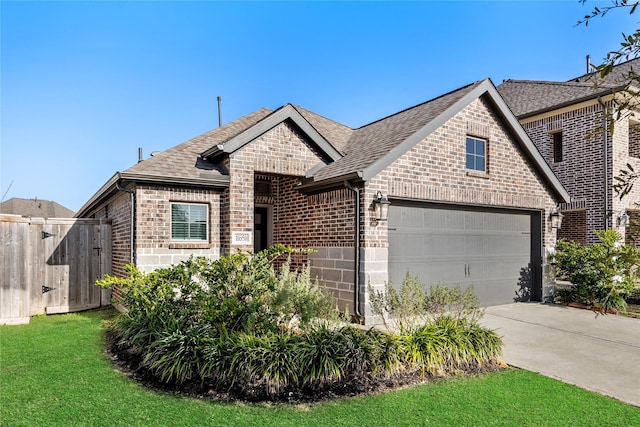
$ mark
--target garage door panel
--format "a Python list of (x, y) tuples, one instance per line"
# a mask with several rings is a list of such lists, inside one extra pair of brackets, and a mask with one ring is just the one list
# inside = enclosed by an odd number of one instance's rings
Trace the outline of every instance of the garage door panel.
[(531, 261), (531, 215), (527, 213), (507, 213), (496, 211), (478, 211), (455, 209), (391, 205), (389, 217), (389, 277), (398, 288), (407, 271), (418, 277), (427, 285), (444, 282), (453, 285), (458, 284), (467, 285), (472, 284), (483, 305), (491, 305), (512, 302), (516, 296), (522, 271), (526, 271)]
[[(465, 281), (464, 271), (464, 266), (456, 262), (444, 259), (425, 262), (420, 259), (409, 260), (403, 261), (404, 270), (396, 270), (394, 274), (390, 274), (390, 280), (398, 290), (408, 271), (411, 276), (418, 276), (423, 283), (434, 284), (444, 282), (452, 284), (457, 283), (461, 283)], [(434, 280), (424, 279), (430, 277)]]

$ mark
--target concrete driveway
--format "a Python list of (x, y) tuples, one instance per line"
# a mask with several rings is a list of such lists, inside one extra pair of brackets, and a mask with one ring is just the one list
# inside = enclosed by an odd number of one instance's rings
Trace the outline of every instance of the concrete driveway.
[(611, 397), (636, 406), (640, 406), (640, 320), (615, 315), (597, 316), (591, 311), (549, 304), (529, 303), (515, 303), (505, 305), (488, 307), (481, 322), (485, 326), (494, 330), (503, 337), (504, 345), (503, 360), (510, 365), (528, 370)]

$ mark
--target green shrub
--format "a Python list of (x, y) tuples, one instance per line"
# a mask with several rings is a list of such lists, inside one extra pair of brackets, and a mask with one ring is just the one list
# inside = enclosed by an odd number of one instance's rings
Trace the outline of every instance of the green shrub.
[(557, 243), (556, 251), (550, 258), (555, 267), (556, 277), (562, 280), (567, 280), (573, 284), (572, 288), (558, 290), (556, 297), (558, 302), (577, 302), (589, 305), (606, 313), (611, 309), (624, 310), (626, 306), (625, 298), (633, 293), (638, 281), (637, 268), (640, 257), (638, 249), (632, 246), (621, 244), (622, 237), (616, 230), (594, 231), (601, 242), (585, 246), (573, 242), (561, 240)]
[(334, 298), (327, 292), (320, 288), (317, 281), (312, 282), (310, 278), (310, 270), (307, 265), (299, 272), (291, 271), (289, 260), (281, 268), (274, 289), (269, 295), (268, 304), (278, 315), (278, 323), (289, 328), (294, 327), (295, 322), (299, 322), (303, 327), (309, 324), (313, 319), (318, 318), (336, 320), (338, 316), (335, 305)]
[[(276, 269), (273, 262), (294, 250), (280, 245), (256, 254), (239, 253), (212, 261), (202, 258), (195, 258), (171, 267), (144, 274), (131, 265), (127, 266), (128, 278), (107, 277), (98, 283), (103, 287), (119, 288), (126, 311), (118, 315), (111, 326), (118, 338), (117, 346), (125, 349), (141, 362), (139, 367), (161, 382), (171, 384), (199, 384), (203, 387), (232, 391), (255, 398), (300, 390), (311, 392), (351, 383), (363, 384), (379, 376), (391, 377), (403, 371), (420, 369), (423, 373), (448, 372), (465, 366), (476, 367), (497, 356), (495, 334), (478, 327), (476, 320), (477, 302), (471, 289), (462, 291), (459, 286), (450, 289), (443, 285), (434, 286), (427, 294), (419, 281), (408, 276), (401, 292), (390, 291), (388, 295), (375, 294), (381, 304), (408, 320), (400, 335), (338, 323), (333, 298), (311, 281), (309, 268), (292, 272), (288, 261)], [(430, 322), (418, 327), (415, 318)]]
[(311, 283), (309, 269), (304, 269), (298, 273), (290, 271), (288, 261), (277, 272), (272, 264), (276, 258), (295, 251), (283, 246), (276, 246), (259, 254), (239, 253), (212, 261), (205, 258), (191, 259), (169, 268), (160, 269), (144, 275), (132, 264), (125, 268), (130, 277), (122, 278), (108, 276), (96, 284), (112, 289), (117, 287), (122, 293), (122, 303), (128, 310), (116, 321), (116, 328), (135, 345), (143, 347), (158, 339), (158, 331), (186, 330), (193, 325), (202, 323), (213, 326), (216, 330), (231, 333), (238, 331), (257, 333), (274, 332), (283, 327), (290, 327), (294, 319), (304, 324), (317, 317), (328, 317), (337, 316), (333, 307), (333, 298), (316, 284)]

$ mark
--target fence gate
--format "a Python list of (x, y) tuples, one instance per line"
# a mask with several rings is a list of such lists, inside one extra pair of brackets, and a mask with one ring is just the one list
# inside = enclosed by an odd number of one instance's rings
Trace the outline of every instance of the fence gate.
[(57, 219), (28, 218), (9, 215), (0, 215), (0, 324), (28, 323), (30, 315), (64, 313), (99, 307), (110, 303), (110, 293), (94, 285), (96, 281), (111, 271), (111, 224), (109, 220), (80, 219)]

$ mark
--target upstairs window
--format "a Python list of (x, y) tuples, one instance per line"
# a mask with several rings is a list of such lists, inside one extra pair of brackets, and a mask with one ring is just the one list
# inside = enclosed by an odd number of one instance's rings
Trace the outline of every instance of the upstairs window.
[(466, 137), (466, 169), (481, 172), (486, 172), (486, 140), (470, 137)]
[(629, 150), (628, 156), (635, 158), (640, 158), (640, 123), (629, 121), (629, 127), (628, 138)]
[(552, 133), (553, 145), (553, 162), (558, 163), (563, 161), (563, 138), (562, 131)]
[(208, 209), (207, 205), (201, 204), (193, 204), (171, 203), (171, 240), (194, 241), (207, 241), (208, 231)]

